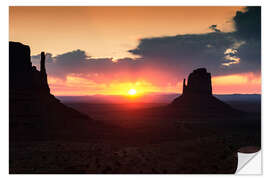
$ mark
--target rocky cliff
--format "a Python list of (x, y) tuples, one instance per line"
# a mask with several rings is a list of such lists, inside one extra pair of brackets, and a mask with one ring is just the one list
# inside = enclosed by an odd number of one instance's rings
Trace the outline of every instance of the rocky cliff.
[(10, 139), (31, 138), (38, 138), (42, 137), (47, 138), (54, 138), (57, 136), (72, 133), (70, 132), (79, 133), (85, 131), (91, 120), (90, 118), (64, 105), (50, 93), (50, 89), (47, 80), (47, 76), (45, 64), (45, 53), (41, 52), (41, 58), (40, 71), (37, 70), (35, 66), (32, 66), (30, 54), (30, 47), (17, 42), (9, 42), (9, 105), (10, 127)]

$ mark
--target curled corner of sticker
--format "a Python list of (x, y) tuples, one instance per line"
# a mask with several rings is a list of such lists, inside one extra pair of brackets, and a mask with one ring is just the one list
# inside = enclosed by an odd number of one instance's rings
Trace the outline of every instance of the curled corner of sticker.
[(260, 151), (253, 153), (243, 153), (239, 152), (237, 153), (238, 157), (238, 160), (237, 169), (235, 173), (236, 174), (244, 174), (249, 175), (247, 174), (254, 175), (258, 175), (262, 174), (261, 161), (261, 149)]

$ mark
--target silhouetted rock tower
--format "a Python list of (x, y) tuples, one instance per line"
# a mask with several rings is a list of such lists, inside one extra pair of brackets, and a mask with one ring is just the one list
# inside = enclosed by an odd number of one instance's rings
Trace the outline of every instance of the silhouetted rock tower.
[(185, 82), (185, 78), (183, 82), (183, 94), (191, 94), (196, 93), (201, 94), (212, 95), (212, 89), (211, 78), (211, 74), (207, 72), (208, 71), (204, 68), (200, 68), (195, 70), (189, 75), (188, 79), (188, 83), (186, 86)]
[(90, 118), (64, 105), (50, 93), (50, 89), (48, 84), (45, 63), (45, 53), (41, 51), (40, 71), (37, 70), (35, 66), (32, 66), (30, 52), (30, 47), (18, 42), (9, 42), (9, 96), (10, 138), (13, 139), (34, 138), (42, 136), (43, 137), (56, 136), (58, 132), (57, 129), (68, 129), (69, 131), (82, 132), (80, 131), (87, 132), (87, 128)]
[(49, 85), (48, 87), (47, 75), (45, 65), (45, 53), (43, 52), (41, 52), (41, 58), (40, 65), (41, 81), (41, 85), (42, 85), (44, 90), (50, 92)]
[(193, 72), (189, 74), (188, 79), (187, 86), (184, 78), (183, 84), (183, 88), (182, 95), (181, 95), (173, 100), (173, 102), (169, 105), (172, 107), (177, 107), (177, 109), (181, 110), (195, 114), (202, 114), (206, 113), (206, 114), (210, 112), (217, 115), (218, 114), (224, 112), (235, 113), (233, 112), (237, 112), (227, 104), (221, 101), (215, 97), (213, 96), (212, 92), (211, 73), (207, 72), (206, 68), (200, 68), (193, 71)]
[(37, 70), (35, 66), (32, 66), (30, 53), (30, 47), (17, 42), (9, 42), (9, 74), (10, 80), (9, 85), (11, 93), (12, 92), (27, 91), (29, 92), (33, 91), (41, 93), (49, 94), (50, 93), (50, 89), (47, 80), (47, 76), (45, 64), (45, 53), (43, 52), (41, 53), (40, 70), (40, 71)]

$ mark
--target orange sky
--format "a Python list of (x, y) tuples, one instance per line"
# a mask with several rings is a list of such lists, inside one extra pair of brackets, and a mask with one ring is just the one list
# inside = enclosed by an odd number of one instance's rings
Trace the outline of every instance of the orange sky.
[[(12, 41), (18, 41), (30, 45), (32, 55), (36, 55), (42, 51), (51, 52), (54, 56), (78, 49), (84, 50), (88, 56), (99, 58), (113, 58), (138, 57), (126, 51), (136, 48), (141, 38), (149, 37), (168, 36), (180, 34), (198, 34), (212, 32), (208, 27), (215, 23), (221, 31), (226, 32), (234, 31), (234, 27), (231, 19), (235, 14), (237, 10), (241, 10), (244, 7), (10, 7), (9, 12), (9, 39)], [(101, 94), (126, 94), (130, 88), (136, 88), (137, 91), (142, 93), (151, 92), (181, 92), (179, 85), (183, 79), (178, 80), (179, 84), (168, 84), (166, 87), (157, 85), (147, 79), (140, 78), (132, 81), (119, 81), (116, 79), (109, 81), (97, 83), (88, 78), (82, 77), (75, 74), (69, 74), (65, 80), (48, 74), (50, 86), (54, 95), (78, 95)], [(251, 73), (247, 73), (218, 77), (213, 77), (213, 87), (214, 93), (224, 94), (235, 93), (260, 93), (260, 77), (256, 76)]]
[(82, 49), (89, 53), (89, 55), (96, 57), (113, 57), (118, 58), (120, 57), (133, 56), (125, 51), (136, 47), (139, 38), (147, 37), (193, 33), (201, 33), (210, 32), (209, 25), (213, 24), (217, 24), (220, 29), (224, 31), (233, 31), (233, 26), (229, 19), (242, 7), (10, 7), (10, 40), (16, 40), (31, 45), (32, 54), (36, 54), (43, 50), (54, 54), (58, 54), (77, 49)]

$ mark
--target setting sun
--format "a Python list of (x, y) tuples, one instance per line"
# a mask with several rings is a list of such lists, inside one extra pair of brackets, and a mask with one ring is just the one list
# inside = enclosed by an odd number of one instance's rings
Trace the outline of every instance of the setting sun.
[(136, 90), (134, 89), (130, 89), (128, 92), (129, 95), (135, 95), (136, 94)]

